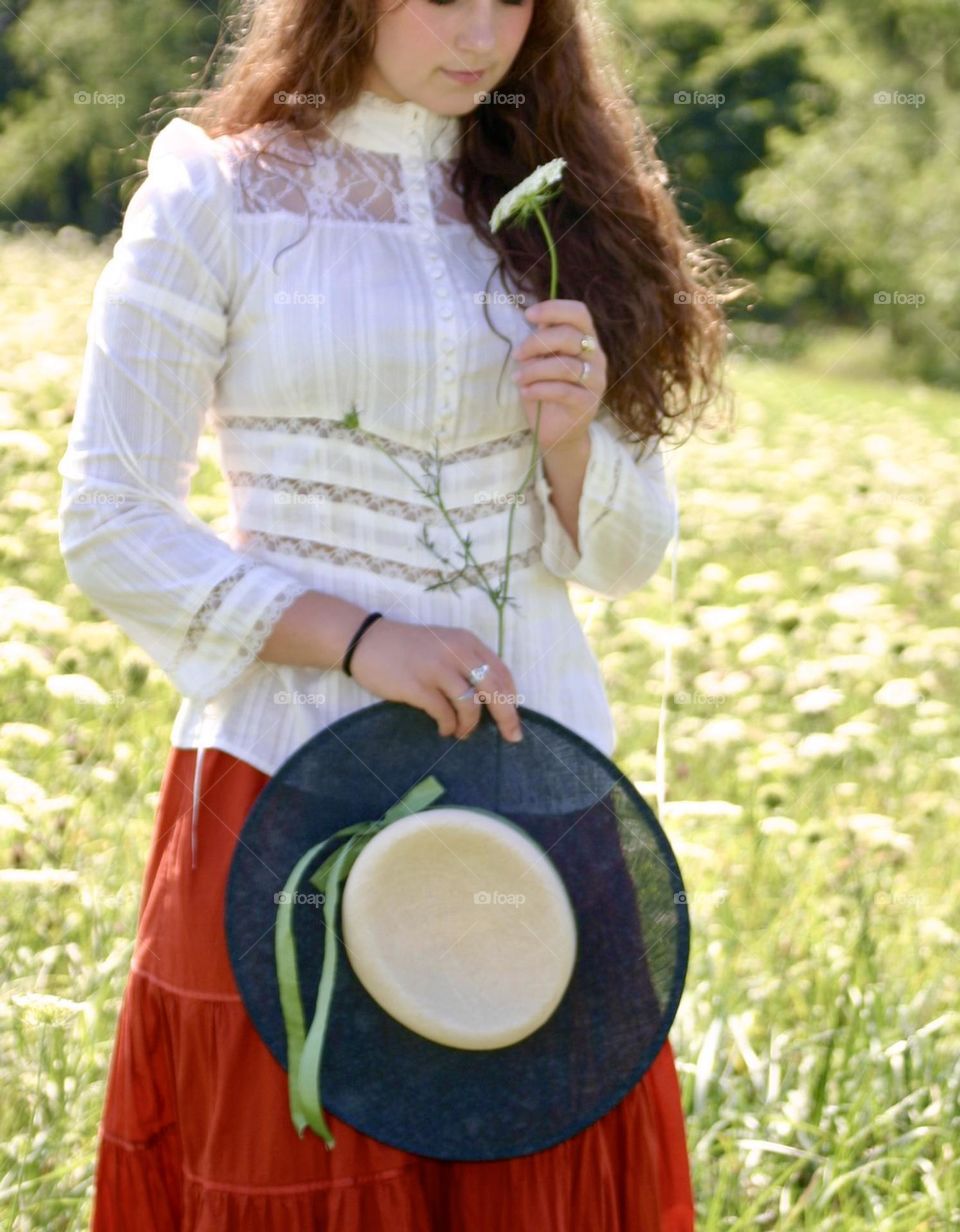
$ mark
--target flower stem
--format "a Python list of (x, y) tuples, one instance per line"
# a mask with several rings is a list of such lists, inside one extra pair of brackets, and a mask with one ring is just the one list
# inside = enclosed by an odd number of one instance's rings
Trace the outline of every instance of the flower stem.
[[(493, 589), (488, 582), (483, 567), (474, 557), (469, 543), (464, 539), (444, 503), (441, 490), (440, 465), (439, 453), (435, 453), (437, 463), (435, 503), (447, 523), (453, 531), (464, 553), (465, 565), (473, 565), (481, 579), (482, 587), (496, 604), (493, 594)], [(386, 456), (408, 477), (418, 490), (433, 501), (435, 495), (429, 491), (395, 458), (378, 442), (373, 443)], [(436, 586), (443, 585), (437, 582)]]
[[(538, 457), (539, 431), (542, 401), (538, 401), (533, 436), (533, 443), (531, 459), (526, 473), (518, 491), (514, 493), (508, 517), (507, 546), (503, 586), (505, 596), (508, 591), (513, 523), (517, 501), (525, 490), (536, 467)], [(556, 299), (558, 284), (558, 262), (555, 246), (550, 228), (540, 205), (535, 203), (533, 209), (545, 237), (550, 258), (550, 285), (548, 299)], [(498, 605), (498, 656), (502, 658), (504, 649), (504, 604)]]

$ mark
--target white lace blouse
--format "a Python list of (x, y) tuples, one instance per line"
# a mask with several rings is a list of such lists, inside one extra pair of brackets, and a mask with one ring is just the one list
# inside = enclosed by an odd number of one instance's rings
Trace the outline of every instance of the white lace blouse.
[[(489, 579), (498, 580), (505, 556), (509, 500), (528, 470), (533, 439), (509, 370), (507, 339), (516, 347), (532, 328), (494, 271), (496, 256), (472, 231), (448, 182), (460, 124), (420, 106), (364, 92), (319, 141), (275, 124), (217, 140), (177, 117), (152, 142), (145, 179), (127, 207), (120, 238), (95, 287), (76, 410), (62, 471), (61, 547), (70, 578), (161, 665), (184, 696), (171, 735), (176, 747), (221, 747), (270, 774), (306, 739), (345, 713), (379, 700), (337, 668), (324, 671), (262, 662), (257, 652), (283, 609), (308, 588), (330, 592), (398, 620), (468, 627), (496, 650), (498, 613), (475, 577), (432, 589), (464, 564), (454, 534), (421, 488), (438, 460), (445, 503)], [(676, 526), (676, 507), (659, 448), (629, 444), (606, 409), (590, 426), (591, 451), (579, 506), (579, 553), (556, 516), (542, 462), (514, 520), (504, 654), (524, 703), (565, 723), (610, 755), (615, 735), (600, 670), (568, 597), (566, 580), (615, 598), (641, 588), (658, 568)], [(215, 534), (185, 504), (208, 414), (231, 501), (229, 531)]]

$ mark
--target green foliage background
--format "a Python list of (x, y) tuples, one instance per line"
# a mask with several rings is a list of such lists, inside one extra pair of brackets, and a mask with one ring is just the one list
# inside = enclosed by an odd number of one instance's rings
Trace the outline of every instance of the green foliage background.
[[(732, 314), (741, 341), (761, 353), (797, 354), (831, 325), (841, 324), (871, 341), (867, 352), (892, 371), (954, 386), (960, 379), (960, 250), (954, 235), (960, 178), (955, 137), (960, 128), (960, 48), (955, 0), (667, 0), (609, 0), (618, 50), (642, 113), (655, 132), (686, 220), (733, 261), (735, 274), (755, 281), (758, 293), (748, 316), (745, 301)], [(124, 181), (174, 104), (173, 93), (197, 85), (227, 9), (197, 0), (158, 0), (147, 6), (102, 0), (13, 0), (0, 13), (0, 225), (77, 225), (102, 234), (120, 224)]]

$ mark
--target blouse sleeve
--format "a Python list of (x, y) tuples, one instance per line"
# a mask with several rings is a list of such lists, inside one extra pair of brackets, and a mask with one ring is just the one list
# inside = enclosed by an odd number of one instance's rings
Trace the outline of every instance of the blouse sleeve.
[(642, 445), (627, 439), (625, 432), (606, 407), (602, 408), (589, 427), (591, 450), (583, 481), (578, 520), (579, 553), (563, 526), (550, 499), (551, 488), (540, 456), (535, 471), (534, 486), (544, 510), (543, 562), (549, 571), (612, 599), (624, 597), (642, 587), (653, 576), (662, 561), (677, 524), (677, 504), (667, 484), (664, 462), (656, 437)]
[(254, 658), (285, 607), (309, 588), (295, 577), (233, 549), (186, 506), (191, 478), (196, 473), (198, 440), (227, 351), (228, 320), (234, 275), (231, 185), (217, 145), (201, 128), (177, 117), (153, 139), (146, 176), (129, 203), (114, 251), (95, 284), (76, 408), (65, 454), (61, 462), (60, 545), (69, 578), (156, 660), (183, 694), (206, 700), (232, 682)]

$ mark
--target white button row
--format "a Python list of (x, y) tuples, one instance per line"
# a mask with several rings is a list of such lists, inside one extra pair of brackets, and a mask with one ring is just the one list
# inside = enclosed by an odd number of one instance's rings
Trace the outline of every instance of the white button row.
[(456, 401), (457, 370), (449, 364), (457, 347), (453, 332), (454, 309), (449, 302), (450, 292), (444, 280), (447, 269), (437, 248), (434, 217), (427, 184), (426, 171), (422, 156), (418, 153), (408, 155), (408, 181), (412, 215), (415, 220), (415, 233), (423, 248), (426, 267), (435, 283), (434, 289), (437, 297), (438, 343), (449, 365), (442, 368), (438, 385), (438, 408), (437, 425), (444, 431), (450, 430), (454, 421), (453, 409)]

